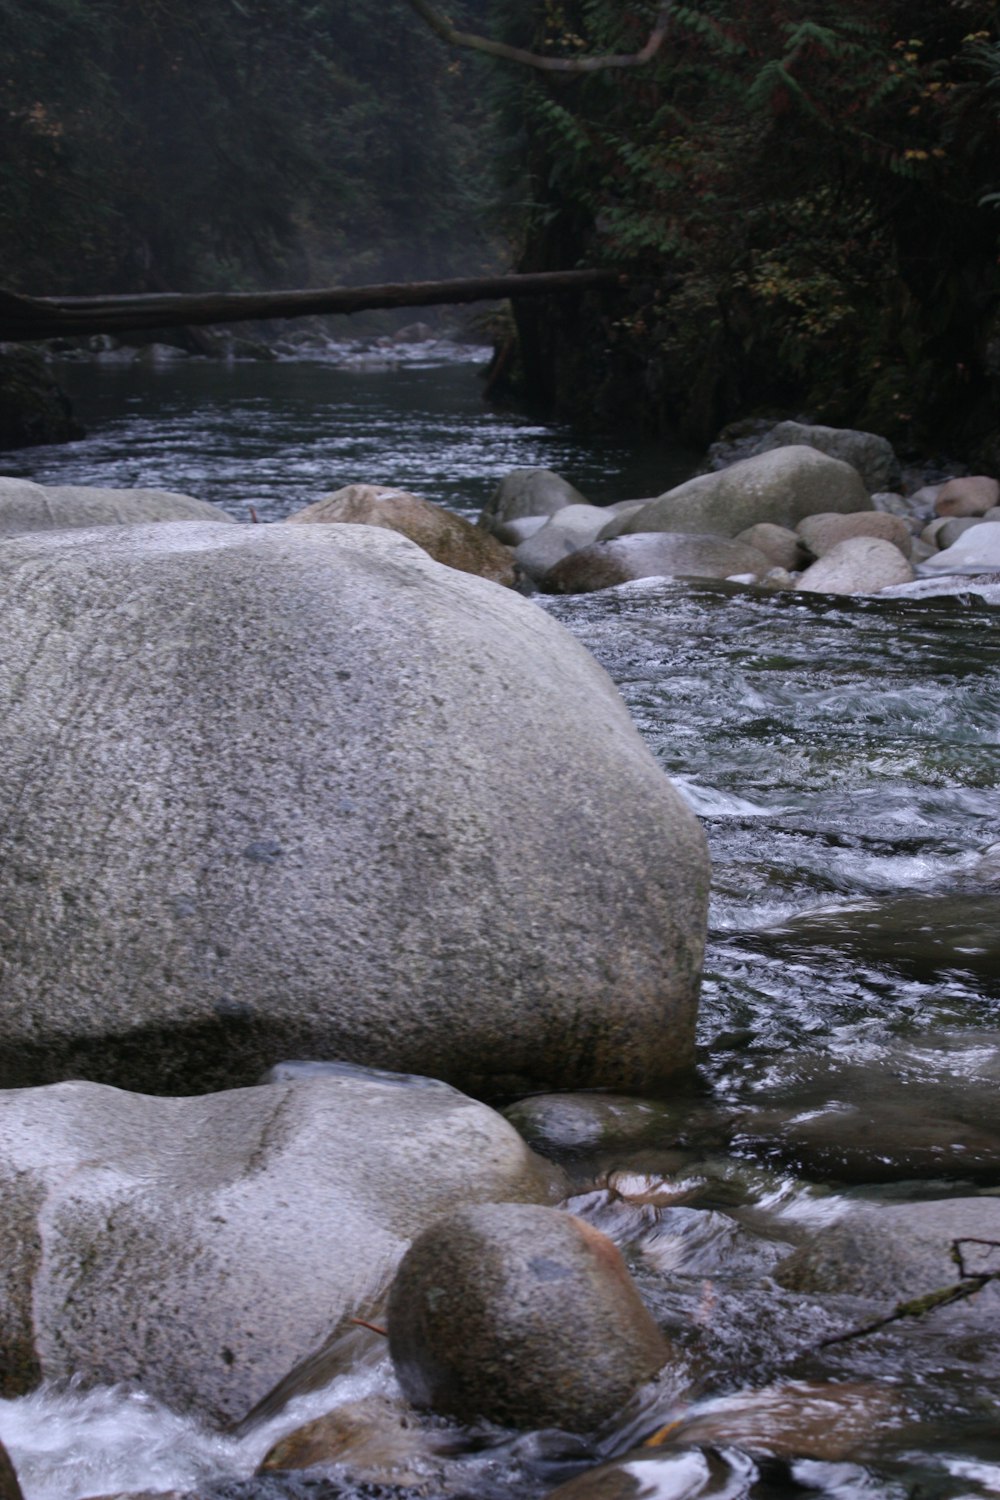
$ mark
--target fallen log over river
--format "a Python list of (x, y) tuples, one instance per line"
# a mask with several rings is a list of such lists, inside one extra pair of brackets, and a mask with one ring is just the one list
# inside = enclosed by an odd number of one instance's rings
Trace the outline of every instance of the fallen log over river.
[(0, 289), (0, 341), (30, 341), (52, 337), (124, 332), (152, 328), (211, 324), (323, 314), (348, 314), (364, 310), (441, 304), (579, 292), (621, 280), (619, 271), (585, 269), (488, 277), (260, 293), (154, 294), (93, 297), (32, 298)]

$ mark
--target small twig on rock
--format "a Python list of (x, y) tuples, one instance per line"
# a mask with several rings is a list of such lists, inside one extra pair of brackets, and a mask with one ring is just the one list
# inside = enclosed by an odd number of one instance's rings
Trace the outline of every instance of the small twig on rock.
[(951, 1255), (959, 1269), (961, 1281), (898, 1304), (891, 1313), (858, 1328), (821, 1340), (816, 1347), (825, 1348), (864, 1337), (904, 1319), (922, 1316), (936, 1309), (968, 1298), (980, 1292), (991, 1281), (1000, 1280), (1000, 1269), (976, 1273), (968, 1269), (961, 1247), (965, 1245), (978, 1245), (1000, 1251), (1000, 1242), (964, 1237), (952, 1242)]
[(347, 1320), (350, 1324), (363, 1327), (371, 1331), (384, 1337), (388, 1337), (387, 1329), (361, 1318), (352, 1317)]

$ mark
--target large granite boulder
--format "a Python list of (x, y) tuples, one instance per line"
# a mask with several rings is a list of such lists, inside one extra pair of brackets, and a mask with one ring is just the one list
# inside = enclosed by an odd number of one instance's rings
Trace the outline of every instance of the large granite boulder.
[(148, 524), (153, 522), (206, 521), (229, 523), (234, 519), (219, 507), (184, 494), (144, 489), (116, 489), (70, 486), (41, 486), (25, 479), (0, 477), (0, 537), (11, 537), (23, 534), (111, 526)]
[(568, 505), (589, 505), (587, 499), (570, 483), (554, 472), (546, 469), (534, 468), (510, 471), (500, 482), (478, 518), (477, 526), (488, 531), (495, 531), (505, 523), (524, 517), (543, 515), (549, 516)]
[(663, 532), (626, 536), (594, 543), (565, 557), (541, 577), (539, 584), (544, 591), (554, 593), (578, 593), (594, 591), (649, 577), (677, 577), (722, 578), (751, 575), (761, 580), (773, 567), (773, 561), (754, 547), (716, 535)]
[(447, 1086), (408, 1089), (358, 1077), (245, 1089), (194, 1098), (152, 1098), (82, 1081), (0, 1093), (0, 1197), (5, 1240), (0, 1275), (0, 1390), (7, 1397), (71, 1375), (102, 1384), (131, 1381), (178, 1409), (195, 1409), (214, 1421), (237, 1421), (350, 1316), (383, 1296), (410, 1241), (440, 1215), (466, 1204), (501, 1199), (540, 1204), (559, 1196), (560, 1174), (533, 1155), (503, 1118)]
[(691, 1059), (709, 875), (702, 829), (638, 735), (609, 677), (565, 629), (516, 593), (437, 564), (407, 539), (375, 527), (173, 525), (12, 538), (0, 555), (0, 757), (4, 767), (0, 878), (0, 1082), (11, 1085), (83, 1076), (153, 1092), (191, 1092), (249, 1082), (281, 1057), (330, 1057), (443, 1078), (488, 1097), (579, 1086), (648, 1090)]
[(511, 553), (501, 542), (459, 515), (410, 493), (386, 487), (363, 484), (353, 484), (334, 492), (312, 505), (288, 517), (286, 524), (315, 524), (350, 523), (376, 526), (397, 532), (407, 537), (437, 561), (447, 566), (511, 587), (516, 583), (516, 572)]
[(772, 428), (756, 445), (755, 453), (764, 453), (784, 446), (805, 445), (851, 465), (858, 471), (870, 493), (890, 490), (901, 481), (901, 468), (891, 443), (884, 436), (859, 430), (835, 428), (823, 425), (784, 421)]
[(555, 1426), (574, 1431), (588, 1431), (607, 1419), (667, 1362), (671, 1351), (641, 1299), (617, 1248), (599, 1231), (570, 1215), (552, 1208), (498, 1203), (465, 1208), (443, 1217), (422, 1233), (401, 1261), (387, 1305), (390, 1352), (403, 1393), (415, 1405), (469, 1421), (481, 1418), (524, 1429)]
[(793, 529), (803, 517), (821, 512), (851, 512), (871, 508), (870, 497), (856, 469), (809, 446), (798, 445), (779, 449), (740, 461), (723, 470), (698, 476), (662, 495), (635, 513), (611, 520), (601, 537), (656, 531), (711, 533), (732, 537), (763, 521)]

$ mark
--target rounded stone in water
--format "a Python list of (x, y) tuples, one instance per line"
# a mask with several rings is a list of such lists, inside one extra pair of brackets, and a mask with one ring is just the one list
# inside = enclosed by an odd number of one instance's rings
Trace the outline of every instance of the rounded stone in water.
[(560, 1210), (509, 1204), (486, 1204), (445, 1215), (421, 1235), (403, 1258), (390, 1294), (388, 1317), (390, 1351), (403, 1392), (414, 1405), (469, 1420), (483, 1417), (509, 1426), (528, 1428), (552, 1426), (587, 1432), (612, 1416), (639, 1386), (656, 1374), (671, 1356), (669, 1347), (643, 1303), (616, 1248), (603, 1234)]

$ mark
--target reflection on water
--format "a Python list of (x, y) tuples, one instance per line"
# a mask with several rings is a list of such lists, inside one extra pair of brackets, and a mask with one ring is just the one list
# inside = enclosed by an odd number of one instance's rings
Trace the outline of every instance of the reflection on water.
[(249, 521), (252, 506), (261, 521), (278, 520), (347, 484), (363, 482), (404, 488), (474, 517), (505, 472), (521, 466), (557, 469), (595, 503), (661, 492), (688, 475), (696, 459), (691, 452), (658, 444), (641, 448), (608, 439), (582, 442), (567, 430), (492, 411), (482, 402), (474, 365), (449, 363), (431, 368), (357, 369), (323, 362), (240, 364), (193, 361), (159, 368), (128, 365), (64, 365), (56, 370), (90, 436), (75, 444), (19, 451), (3, 457), (3, 471), (45, 483), (157, 488), (192, 494)]
[[(632, 1458), (593, 1480), (592, 1496), (705, 1494), (859, 1496), (940, 1499), (1000, 1494), (1000, 1319), (985, 1297), (821, 1351), (819, 1340), (863, 1324), (874, 1310), (864, 1298), (790, 1293), (771, 1274), (789, 1248), (824, 1231), (858, 1202), (905, 1203), (1000, 1192), (1000, 754), (1000, 611), (965, 600), (839, 600), (667, 581), (541, 603), (596, 654), (618, 684), (645, 738), (705, 823), (713, 853), (714, 883), (696, 1082), (637, 1144), (566, 1151), (580, 1193), (569, 1205), (623, 1246), (649, 1304), (688, 1363), (682, 1412), (675, 1383), (651, 1387), (590, 1450), (550, 1435), (468, 1434), (469, 1468), (452, 1493), (534, 1498), (603, 1460), (624, 1456), (657, 1429), (682, 1418), (688, 1446)], [(482, 408), (467, 369), (343, 370), (324, 365), (191, 365), (158, 371), (70, 369), (92, 436), (81, 444), (15, 454), (8, 470), (48, 482), (155, 486), (191, 492), (243, 517), (278, 518), (356, 479), (398, 485), (473, 513), (506, 469), (544, 464), (602, 502), (661, 490), (689, 471), (690, 455), (594, 442)], [(0, 1434), (26, 1466), (28, 1500), (157, 1483), (261, 1500), (308, 1493), (249, 1479), (258, 1449), (210, 1437), (132, 1397), (39, 1396), (37, 1409), (0, 1404)], [(120, 1410), (119, 1468), (95, 1465), (87, 1490), (46, 1449), (83, 1452), (102, 1428), (101, 1401)], [(340, 1482), (323, 1494), (362, 1495), (364, 1487)]]

